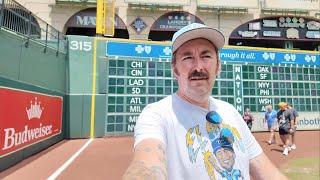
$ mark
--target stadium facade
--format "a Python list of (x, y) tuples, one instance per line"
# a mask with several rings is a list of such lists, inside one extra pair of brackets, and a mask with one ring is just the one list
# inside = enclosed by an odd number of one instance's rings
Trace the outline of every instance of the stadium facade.
[[(100, 80), (100, 95), (106, 97), (105, 134), (132, 132), (138, 114), (146, 104), (160, 99), (176, 90), (176, 83), (172, 76), (170, 68), (170, 56), (159, 56), (165, 50), (174, 32), (186, 25), (193, 22), (203, 23), (220, 30), (227, 38), (225, 47), (220, 53), (220, 57), (223, 63), (221, 73), (213, 90), (213, 95), (217, 98), (225, 100), (234, 105), (242, 113), (247, 106), (255, 113), (257, 121), (254, 126), (253, 130), (265, 130), (262, 120), (265, 105), (270, 104), (276, 106), (278, 102), (283, 101), (291, 103), (301, 113), (300, 129), (312, 129), (319, 126), (320, 116), (320, 54), (320, 0), (280, 0), (276, 1), (266, 0), (219, 0), (215, 1), (201, 0), (179, 0), (175, 1), (165, 0), (115, 0), (115, 33), (113, 37), (118, 39), (104, 40), (106, 44), (99, 47), (106, 49), (100, 55), (105, 57), (104, 70), (100, 70), (106, 76)], [(95, 36), (96, 14), (96, 0), (43, 0), (39, 1), (29, 0), (18, 0), (19, 3), (41, 18), (67, 35), (80, 35), (75, 37), (69, 36), (71, 53), (76, 47), (85, 46), (84, 42), (94, 43), (90, 36)], [(70, 62), (81, 59), (86, 60), (92, 57), (69, 55)], [(91, 93), (72, 89), (78, 83), (75, 79), (70, 86), (70, 93)], [(131, 53), (113, 52), (113, 49), (120, 49), (125, 45), (124, 51)], [(88, 36), (87, 41), (79, 40), (79, 36)], [(151, 52), (159, 54), (151, 56), (147, 51)], [(145, 56), (141, 56), (142, 52), (146, 52)]]

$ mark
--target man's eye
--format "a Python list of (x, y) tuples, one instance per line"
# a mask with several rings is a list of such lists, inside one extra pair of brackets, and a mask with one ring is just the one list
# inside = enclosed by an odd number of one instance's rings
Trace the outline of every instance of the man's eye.
[(206, 55), (202, 56), (202, 58), (211, 58), (213, 56), (209, 55)]
[(182, 60), (183, 61), (192, 59), (192, 57), (190, 56), (185, 56), (187, 57), (183, 57)]

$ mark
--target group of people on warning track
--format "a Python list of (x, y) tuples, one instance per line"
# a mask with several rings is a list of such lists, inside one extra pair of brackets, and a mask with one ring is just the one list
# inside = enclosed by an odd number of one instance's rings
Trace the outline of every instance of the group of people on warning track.
[[(280, 102), (278, 105), (279, 109), (278, 111), (274, 110), (272, 106), (273, 105), (267, 105), (266, 108), (266, 113), (265, 111), (263, 122), (267, 124), (268, 129), (270, 132), (270, 137), (268, 141), (267, 141), (269, 145), (274, 144), (276, 143), (275, 132), (278, 129), (281, 141), (283, 142), (283, 155), (288, 155), (289, 151), (293, 150), (297, 148), (295, 142), (295, 134), (297, 126), (297, 117), (299, 116), (297, 111), (292, 105), (285, 102)], [(249, 108), (246, 108), (244, 113), (243, 116), (244, 121), (246, 122), (249, 129), (251, 130), (254, 119), (253, 115), (251, 113)]]

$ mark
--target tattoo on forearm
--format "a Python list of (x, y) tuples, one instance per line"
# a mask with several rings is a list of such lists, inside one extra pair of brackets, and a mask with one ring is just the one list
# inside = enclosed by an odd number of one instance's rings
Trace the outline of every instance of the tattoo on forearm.
[(148, 177), (152, 177), (152, 175), (151, 171), (147, 168), (143, 162), (134, 162), (129, 168), (124, 175), (124, 179), (132, 180), (135, 179), (146, 179)]
[(162, 153), (160, 154), (165, 155), (165, 151), (164, 147), (160, 144), (158, 144), (157, 149)]
[(139, 180), (143, 179), (150, 180), (167, 180), (166, 158), (166, 152), (164, 146), (160, 144), (156, 145), (158, 146), (140, 148), (136, 148), (135, 151), (141, 153), (145, 153), (150, 154), (148, 153), (153, 153), (157, 155), (157, 159), (155, 159), (156, 161), (150, 163), (145, 161), (137, 161), (139, 160), (132, 162), (132, 163), (124, 175), (124, 179), (129, 180)]
[(165, 169), (164, 171), (163, 167), (157, 166), (152, 166), (150, 169), (156, 176), (157, 177), (161, 179), (167, 180), (165, 179), (167, 179), (167, 175)]
[(149, 147), (147, 147), (143, 150), (146, 152), (151, 152), (153, 150)]
[(139, 161), (138, 162), (134, 162), (124, 175), (124, 178), (130, 180), (138, 179), (153, 180), (166, 180), (167, 178), (166, 170), (164, 168), (166, 167), (157, 166), (147, 167), (145, 162)]

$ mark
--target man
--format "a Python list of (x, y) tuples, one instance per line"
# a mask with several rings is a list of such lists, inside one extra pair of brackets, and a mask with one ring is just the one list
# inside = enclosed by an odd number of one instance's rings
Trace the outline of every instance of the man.
[[(172, 68), (174, 75), (178, 82), (179, 89), (176, 93), (146, 107), (140, 115), (135, 128), (134, 158), (131, 164), (124, 175), (123, 179), (159, 179), (180, 180), (197, 179), (201, 180), (212, 179), (226, 179), (225, 173), (230, 172), (235, 173), (231, 176), (242, 177), (245, 179), (250, 179), (250, 175), (256, 179), (286, 179), (267, 158), (247, 127), (241, 116), (233, 106), (225, 102), (210, 97), (214, 83), (220, 69), (220, 62), (218, 56), (218, 49), (222, 48), (224, 44), (224, 36), (218, 31), (201, 24), (195, 23), (184, 27), (175, 33), (173, 37), (172, 54), (173, 52), (172, 64)], [(214, 141), (221, 139), (229, 142), (232, 146), (234, 154), (230, 157), (222, 154), (225, 158), (225, 162), (221, 157), (217, 157)], [(227, 165), (221, 164), (230, 160), (235, 160)]]
[(294, 132), (293, 127), (294, 129), (294, 118), (293, 114), (291, 110), (287, 108), (287, 103), (283, 102), (280, 102), (278, 105), (280, 109), (277, 114), (277, 117), (279, 125), (279, 134), (281, 139), (284, 143), (284, 148), (283, 155), (285, 155), (287, 156), (289, 151), (291, 150), (290, 145), (290, 134)]
[(294, 117), (294, 129), (293, 133), (291, 133), (292, 144), (290, 148), (294, 150), (295, 148), (296, 150), (295, 137), (297, 125), (297, 118), (299, 115), (296, 109), (292, 107), (294, 106), (290, 105), (292, 104), (288, 104), (288, 109), (289, 109), (291, 110)]
[(252, 123), (254, 120), (254, 118), (252, 114), (251, 113), (250, 109), (248, 108), (246, 108), (244, 114), (243, 113), (243, 118), (251, 132), (252, 127)]
[(266, 124), (267, 122), (268, 129), (270, 132), (270, 137), (268, 141), (269, 146), (270, 145), (274, 143), (276, 143), (275, 132), (277, 125), (277, 112), (274, 110), (273, 109), (271, 105), (267, 105), (266, 108), (265, 116), (264, 121)]

